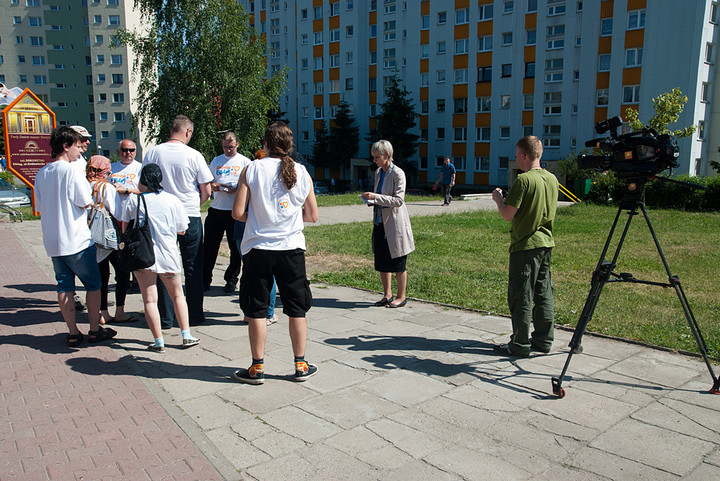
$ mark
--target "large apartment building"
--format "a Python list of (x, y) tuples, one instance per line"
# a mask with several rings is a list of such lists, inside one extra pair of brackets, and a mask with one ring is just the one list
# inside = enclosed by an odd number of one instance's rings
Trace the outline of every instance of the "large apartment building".
[(90, 153), (99, 153), (109, 156), (116, 152), (119, 141), (125, 138), (140, 140), (132, 130), (131, 114), (134, 110), (135, 84), (131, 78), (133, 58), (128, 48), (110, 46), (118, 28), (139, 24), (139, 15), (133, 9), (133, 0), (2, 0), (0, 7), (2, 28), (0, 28), (0, 81), (9, 87), (28, 88), (55, 112), (58, 125), (84, 125), (93, 135)]
[[(312, 155), (315, 130), (331, 120), (341, 99), (350, 103), (364, 140), (384, 99), (383, 88), (395, 75), (414, 97), (421, 140), (416, 159), (420, 181), (435, 181), (444, 155), (451, 155), (458, 172), (458, 184), (505, 185), (515, 176), (514, 149), (516, 139), (532, 133), (543, 139), (547, 166), (572, 151), (583, 150), (585, 141), (597, 137), (594, 126), (597, 122), (616, 115), (624, 116), (628, 107), (639, 109), (641, 120), (647, 121), (653, 114), (651, 99), (678, 86), (689, 99), (676, 128), (694, 124), (699, 130), (692, 137), (679, 141), (681, 166), (676, 172), (698, 175), (712, 174), (707, 161), (719, 158), (720, 132), (717, 108), (713, 110), (718, 43), (718, 3), (712, 0), (485, 0), (242, 0), (257, 31), (265, 37), (269, 48), (268, 68), (271, 72), (289, 66), (288, 89), (279, 102), (296, 134), (299, 151)], [(366, 140), (361, 141), (359, 157), (369, 150)], [(347, 174), (321, 172), (319, 178)]]

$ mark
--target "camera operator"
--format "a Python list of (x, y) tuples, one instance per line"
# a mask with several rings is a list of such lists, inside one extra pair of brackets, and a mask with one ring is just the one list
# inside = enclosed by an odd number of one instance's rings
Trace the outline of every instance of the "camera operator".
[[(516, 161), (523, 173), (519, 174), (505, 199), (499, 187), (491, 195), (505, 221), (512, 221), (509, 267), (508, 303), (512, 319), (512, 334), (509, 343), (496, 345), (493, 350), (502, 355), (518, 357), (528, 357), (531, 350), (546, 353), (550, 351), (554, 337), (554, 299), (550, 268), (552, 249), (554, 245), (552, 230), (557, 206), (558, 192), (558, 182), (555, 176), (539, 166), (543, 150), (542, 141), (535, 136), (528, 136), (519, 140), (516, 146)], [(531, 320), (534, 328), (531, 337), (530, 330)]]

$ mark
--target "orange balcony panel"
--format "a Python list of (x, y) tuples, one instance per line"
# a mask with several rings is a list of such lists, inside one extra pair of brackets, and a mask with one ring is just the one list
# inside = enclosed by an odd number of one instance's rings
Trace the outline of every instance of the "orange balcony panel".
[(451, 152), (453, 156), (462, 156), (466, 155), (467, 147), (466, 143), (453, 143), (451, 147)]
[(260, 18), (261, 22), (265, 22), (266, 20), (267, 15), (265, 10), (262, 10), (260, 13)]
[(466, 184), (466, 173), (464, 172), (459, 171), (457, 172), (456, 173), (456, 184)]
[(320, 130), (324, 128), (324, 121), (322, 120), (314, 120), (313, 125), (314, 132)]
[(476, 84), (476, 96), (490, 96), (491, 94), (491, 82), (482, 82)]
[(377, 122), (375, 118), (370, 118), (368, 123), (369, 129), (369, 130), (373, 130), (377, 128)]
[(419, 144), (418, 151), (419, 155), (423, 156), (427, 156), (428, 148), (428, 146), (426, 142), (422, 142)]
[(647, 0), (628, 0), (627, 10), (629, 11), (646, 8), (647, 4)]
[[(464, 8), (468, 8), (470, 5), (470, 0), (455, 0), (455, 4), (454, 8), (457, 9)], [(483, 3), (492, 3), (492, 0), (488, 1), (484, 1), (482, 0), (478, 3), (482, 4)]]
[(369, 41), (369, 51), (377, 51), (377, 38), (370, 38)]
[(599, 39), (598, 46), (598, 54), (606, 54), (611, 53), (612, 47), (612, 37), (606, 36), (608, 37), (602, 37)]
[(373, 11), (369, 12), (369, 24), (372, 25), (377, 23), (377, 11)]
[(323, 20), (321, 19), (317, 19), (319, 20), (313, 20), (313, 32), (318, 32), (323, 31)]
[(474, 175), (474, 184), (477, 185), (489, 185), (489, 173), (485, 172), (475, 172)]
[(321, 57), (324, 55), (324, 51), (323, 49), (324, 45), (320, 44), (322, 45), (317, 45), (313, 46), (313, 57)]
[(475, 143), (474, 152), (475, 150), (475, 156), (489, 156), (490, 152), (490, 143), (488, 142), (481, 142), (483, 143), (477, 142), (479, 143)]
[(534, 87), (535, 79), (533, 78), (526, 78), (528, 79), (523, 79), (523, 94), (534, 93)]
[(468, 59), (468, 55), (466, 54), (462, 54), (464, 55), (457, 55), (453, 57), (453, 68), (455, 69), (468, 68), (469, 61)]
[(313, 72), (313, 82), (322, 82), (324, 79), (324, 71), (322, 70), (316, 70), (314, 71)]
[(422, 128), (428, 128), (429, 120), (429, 119), (428, 115), (420, 115), (419, 120), (419, 127)]
[(484, 126), (486, 127), (491, 125), (491, 114), (489, 113), (478, 113), (476, 114), (475, 115), (475, 125), (478, 126)]
[(420, 72), (429, 72), (429, 59), (421, 59), (420, 64)]
[(600, 7), (601, 7), (600, 16), (602, 18), (608, 18), (613, 17), (614, 1), (615, 0), (612, 0), (608, 1), (602, 1)]
[(429, 30), (422, 30), (420, 33), (421, 37), (420, 38), (420, 43), (423, 44), (429, 44)]
[(454, 127), (467, 127), (468, 120), (467, 118), (467, 114), (453, 114), (452, 121), (453, 128)]
[(623, 69), (623, 73), (622, 82), (623, 85), (639, 85), (641, 82), (641, 71), (642, 71), (641, 67), (633, 67), (631, 68), (627, 68)]
[(328, 53), (331, 55), (339, 54), (340, 52), (340, 42), (333, 42), (328, 44)]
[(424, 15), (429, 15), (430, 13), (430, 1), (428, 0), (423, 0), (421, 3), (421, 14)]
[(420, 183), (427, 183), (427, 175), (428, 175), (427, 171), (419, 171), (418, 174), (418, 178)]
[(482, 52), (477, 54), (477, 66), (479, 67), (484, 66), (488, 66), (492, 65), (492, 52)]
[(608, 118), (608, 108), (606, 107), (596, 107), (595, 112), (595, 121), (593, 122), (597, 123)]
[(524, 61), (527, 62), (532, 62), (536, 60), (536, 50), (535, 46), (526, 46), (528, 47), (524, 47)]
[(468, 95), (468, 88), (467, 84), (459, 84), (453, 86), (453, 98), (458, 98), (467, 97)]
[(538, 13), (534, 12), (532, 13), (526, 14), (525, 19), (525, 29), (532, 29), (536, 28), (537, 24), (537, 14)]
[(377, 65), (370, 65), (368, 70), (369, 74), (369, 77), (377, 77)]
[(329, 28), (332, 29), (336, 29), (340, 27), (340, 16), (338, 15), (339, 16), (330, 17), (328, 21)]
[(329, 104), (332, 106), (336, 106), (340, 103), (341, 99), (339, 92), (334, 94), (329, 94)]
[(521, 117), (522, 125), (532, 125), (533, 123), (534, 112), (532, 111), (522, 111)]
[(454, 29), (454, 38), (457, 39), (469, 38), (469, 24), (462, 24), (460, 25), (456, 25)]
[(427, 87), (422, 87), (420, 90), (420, 100), (428, 100), (429, 98), (429, 88)]
[(610, 72), (601, 72), (597, 74), (596, 84), (596, 88), (599, 89), (605, 89), (609, 88)]
[(313, 7), (322, 6), (323, 4), (323, 0), (313, 0)]
[(314, 95), (313, 98), (313, 105), (316, 107), (325, 105), (324, 104), (324, 100), (323, 95)]
[(639, 111), (639, 105), (622, 105), (621, 108), (621, 118), (626, 119), (628, 118), (627, 113), (627, 111), (631, 109), (637, 111)]
[(492, 35), (493, 31), (493, 23), (495, 22), (489, 21), (482, 21), (484, 22), (479, 22), (477, 25), (478, 36), (483, 36)]
[(625, 43), (624, 48), (634, 48), (643, 47), (644, 43), (644, 29), (638, 29), (636, 30), (630, 30), (625, 33)]
[(369, 94), (368, 98), (369, 104), (373, 104), (377, 103), (377, 92), (369, 92)]

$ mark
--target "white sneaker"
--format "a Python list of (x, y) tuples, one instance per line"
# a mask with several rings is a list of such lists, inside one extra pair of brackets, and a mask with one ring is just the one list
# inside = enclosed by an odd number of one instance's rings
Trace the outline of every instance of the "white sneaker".
[(266, 318), (266, 321), (268, 326), (274, 324), (278, 322), (278, 318), (277, 315), (274, 315), (270, 318)]

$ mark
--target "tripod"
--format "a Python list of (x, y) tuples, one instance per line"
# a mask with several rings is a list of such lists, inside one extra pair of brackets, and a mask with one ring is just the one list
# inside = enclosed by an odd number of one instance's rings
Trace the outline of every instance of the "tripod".
[[(560, 376), (552, 378), (552, 385), (553, 393), (561, 399), (566, 395), (562, 385), (562, 381), (566, 374), (573, 354), (582, 352), (581, 340), (585, 330), (592, 317), (604, 285), (609, 282), (626, 282), (674, 288), (701, 354), (713, 380), (713, 385), (709, 392), (715, 394), (720, 394), (720, 381), (716, 376), (708, 357), (707, 346), (694, 316), (691, 310), (678, 276), (672, 275), (669, 267), (647, 213), (644, 202), (644, 187), (647, 179), (628, 179), (627, 184), (627, 189), (625, 197), (619, 208), (605, 244), (597, 266), (592, 276), (591, 287), (574, 333), (569, 345), (570, 351)], [(668, 277), (668, 283), (639, 280), (634, 278), (631, 273), (618, 273), (613, 272), (633, 217), (639, 214), (638, 209), (642, 212)], [(625, 210), (629, 214), (626, 224), (614, 253), (612, 261), (604, 260), (611, 243), (621, 212)]]

